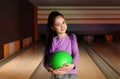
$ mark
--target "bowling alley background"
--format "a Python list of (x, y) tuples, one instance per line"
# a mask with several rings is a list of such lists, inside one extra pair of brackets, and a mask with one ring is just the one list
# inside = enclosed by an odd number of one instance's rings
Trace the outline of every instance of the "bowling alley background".
[(17, 0), (5, 1), (3, 0), (1, 1), (0, 2), (1, 7), (0, 20), (0, 59), (8, 57), (20, 50), (33, 43), (39, 40), (45, 39), (45, 37), (47, 22), (48, 15), (51, 11), (56, 10), (62, 13), (65, 17), (66, 21), (68, 25), (68, 31), (71, 32), (78, 34), (76, 35), (81, 35), (88, 39), (90, 36), (90, 38), (94, 38), (96, 36), (103, 35), (109, 41), (114, 39), (119, 40), (120, 35), (120, 7), (119, 5), (120, 1), (118, 0), (113, 0), (115, 1), (109, 0), (104, 0), (106, 1), (100, 0), (97, 3), (96, 0), (84, 1), (86, 0), (68, 0), (70, 1), (62, 0), (53, 1), (51, 0), (47, 1), (43, 0), (30, 0), (26, 1), (22, 0)]
[(2, 0), (4, 1), (0, 1), (1, 8), (0, 19), (0, 59), (2, 59), (10, 56), (18, 52), (19, 51), (32, 43), (33, 43), (34, 25), (34, 7), (30, 2), (26, 1), (14, 0), (10, 1), (6, 1)]
[(45, 44), (46, 35), (47, 19), (50, 12), (56, 10), (62, 13), (64, 16), (68, 26), (68, 32), (75, 33), (77, 37), (80, 51), (80, 59), (78, 65), (78, 79), (119, 79), (120, 77), (120, 63), (119, 65), (120, 57), (120, 0), (0, 0), (0, 55), (0, 79), (52, 79), (53, 75), (47, 72), (43, 65), (43, 60)]

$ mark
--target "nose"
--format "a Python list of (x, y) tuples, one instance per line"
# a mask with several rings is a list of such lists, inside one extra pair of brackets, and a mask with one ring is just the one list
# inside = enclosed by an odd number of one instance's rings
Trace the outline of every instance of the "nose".
[(65, 27), (63, 26), (65, 25), (61, 24), (61, 28)]

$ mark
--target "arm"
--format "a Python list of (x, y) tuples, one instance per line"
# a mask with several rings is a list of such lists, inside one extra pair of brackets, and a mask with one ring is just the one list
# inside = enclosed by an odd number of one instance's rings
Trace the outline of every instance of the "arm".
[(46, 45), (44, 57), (44, 66), (48, 71), (52, 69), (51, 68), (49, 64), (49, 62), (52, 52), (54, 52), (55, 47), (54, 49), (55, 46), (54, 45), (54, 41), (52, 39), (52, 43), (49, 43)]
[[(44, 59), (44, 66), (47, 70), (47, 71), (52, 73), (55, 74), (63, 74), (67, 73), (67, 70), (61, 67), (55, 70), (49, 66), (49, 62), (50, 56), (52, 53), (53, 48), (49, 51), (45, 52)], [(50, 54), (50, 52), (51, 52), (51, 53)]]
[(72, 69), (75, 69), (77, 64), (79, 60), (79, 51), (77, 41), (76, 35), (75, 37), (74, 33), (71, 37), (71, 45), (72, 51), (73, 63), (71, 64), (65, 64), (62, 68), (61, 66), (61, 70), (65, 70), (66, 72), (66, 73)]
[(72, 37), (71, 41), (72, 39), (71, 43), (72, 41), (71, 45), (72, 44), (71, 48), (72, 46), (72, 54), (73, 60), (73, 64), (76, 66), (79, 60), (79, 48), (78, 47), (76, 35), (73, 34)]

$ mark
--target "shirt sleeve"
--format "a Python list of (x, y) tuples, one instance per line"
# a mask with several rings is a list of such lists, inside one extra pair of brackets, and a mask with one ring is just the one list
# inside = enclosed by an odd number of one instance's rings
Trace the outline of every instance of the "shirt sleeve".
[(45, 51), (44, 60), (44, 66), (47, 70), (50, 66), (49, 63), (50, 58), (53, 53), (51, 52), (54, 52), (55, 47), (54, 49), (55, 45), (54, 47), (54, 41), (53, 41), (50, 47), (48, 47), (50, 48)]
[(77, 42), (77, 39), (75, 34), (72, 34), (72, 39), (71, 43), (72, 51), (73, 63), (75, 65), (78, 63), (79, 59), (79, 54), (80, 54)]

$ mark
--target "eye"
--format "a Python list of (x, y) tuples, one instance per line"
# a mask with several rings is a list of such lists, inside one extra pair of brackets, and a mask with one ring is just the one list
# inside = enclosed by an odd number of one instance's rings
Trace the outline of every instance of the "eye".
[(66, 24), (65, 20), (63, 23), (64, 24)]
[(59, 26), (59, 24), (56, 24), (56, 26)]
[(57, 25), (57, 27), (61, 25), (59, 24), (55, 24), (56, 27)]

